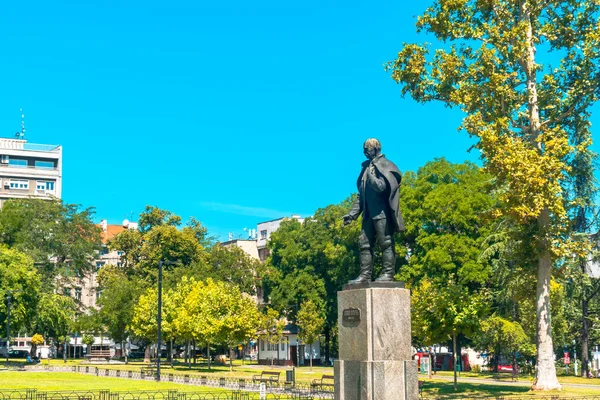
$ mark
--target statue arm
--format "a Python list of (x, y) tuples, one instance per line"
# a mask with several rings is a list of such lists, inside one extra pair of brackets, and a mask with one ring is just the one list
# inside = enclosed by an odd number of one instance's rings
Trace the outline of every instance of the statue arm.
[(359, 216), (362, 211), (361, 206), (361, 197), (360, 193), (359, 193), (352, 206), (348, 214), (351, 218), (355, 220)]
[(353, 203), (353, 204), (349, 212), (343, 217), (344, 219), (345, 224), (349, 223), (353, 220), (356, 220), (362, 211), (361, 206), (362, 202), (361, 201), (361, 197), (360, 192), (359, 194)]
[(386, 182), (384, 177), (380, 174), (373, 168), (368, 168), (367, 171), (367, 181), (375, 191), (379, 193), (383, 192), (386, 188)]

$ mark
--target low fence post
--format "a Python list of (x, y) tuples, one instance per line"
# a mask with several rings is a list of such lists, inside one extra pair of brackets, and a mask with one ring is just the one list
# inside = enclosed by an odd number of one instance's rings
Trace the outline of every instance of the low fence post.
[(110, 400), (110, 390), (100, 390), (99, 395), (99, 400)]
[(26, 399), (29, 400), (37, 400), (37, 394), (36, 396), (37, 389), (26, 389)]

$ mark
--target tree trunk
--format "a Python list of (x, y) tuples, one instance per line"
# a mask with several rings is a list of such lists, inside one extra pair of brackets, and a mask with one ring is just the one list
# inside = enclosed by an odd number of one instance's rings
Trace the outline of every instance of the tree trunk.
[(186, 355), (186, 360), (188, 368), (189, 369), (191, 369), (191, 365), (190, 348), (190, 342), (189, 338), (186, 342), (186, 351), (185, 349)]
[(587, 293), (585, 283), (582, 287), (582, 333), (581, 337), (582, 347), (582, 367), (581, 369), (583, 377), (589, 377), (588, 361), (589, 363), (588, 355), (589, 351), (588, 346), (589, 335), (588, 319), (588, 315), (589, 299), (587, 299)]
[(145, 349), (144, 356), (144, 363), (150, 363), (151, 359), (150, 361), (151, 356), (150, 351), (150, 347), (148, 344)]
[(66, 334), (63, 339), (63, 362), (66, 363), (67, 359), (67, 353), (66, 338)]
[(192, 340), (193, 350), (193, 363), (195, 367), (197, 363), (196, 340), (194, 339)]
[(126, 348), (126, 341), (124, 340), (121, 344), (123, 354), (125, 358), (125, 364), (128, 364), (128, 356)]
[(312, 367), (313, 363), (312, 362), (313, 358), (312, 343), (309, 346), (310, 355), (309, 353), (310, 364), (310, 369), (311, 373), (313, 371)]
[(457, 391), (457, 356), (456, 352), (457, 348), (457, 337), (456, 332), (453, 332), (452, 341), (453, 339), (453, 354), (454, 364), (453, 368), (454, 372), (454, 391)]
[[(532, 389), (537, 390), (556, 390), (561, 388), (556, 376), (551, 329), (550, 298), (550, 287), (552, 262), (550, 253), (551, 241), (548, 236), (550, 225), (550, 212), (546, 207), (540, 214), (537, 219), (540, 240), (539, 245), (536, 298), (537, 340), (536, 374)], [(539, 102), (538, 98), (535, 56), (535, 46), (531, 18), (530, 1), (520, 0), (520, 20), (525, 23), (525, 40), (526, 52), (519, 61), (525, 74), (528, 94), (528, 104), (529, 134), (532, 147), (542, 154), (543, 149), (540, 142), (541, 126), (539, 112)]]
[(207, 343), (207, 349), (208, 365), (208, 369), (210, 372), (211, 368), (211, 364), (210, 347), (210, 343)]
[(229, 351), (230, 367), (230, 371), (233, 371), (233, 366), (232, 362), (233, 358), (233, 352), (232, 347), (229, 347)]
[[(552, 264), (550, 250), (551, 243), (546, 239), (542, 239), (542, 248), (538, 260), (537, 279), (536, 302), (537, 334), (536, 374), (532, 389), (537, 390), (558, 390), (562, 387), (557, 380), (554, 359), (551, 325), (550, 300), (550, 293), (551, 271)], [(539, 230), (542, 237), (546, 237), (550, 221), (550, 217), (548, 209), (544, 209), (538, 219)]]

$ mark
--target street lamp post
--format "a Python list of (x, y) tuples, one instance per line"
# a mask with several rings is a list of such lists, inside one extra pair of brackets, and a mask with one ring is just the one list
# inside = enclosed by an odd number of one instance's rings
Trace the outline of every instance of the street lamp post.
[(157, 325), (158, 323), (157, 332), (157, 371), (156, 380), (160, 382), (161, 376), (160, 377), (161, 372), (160, 368), (161, 356), (162, 329), (162, 283), (163, 269), (163, 265), (174, 265), (179, 263), (168, 261), (159, 260), (158, 281), (158, 306)]
[(162, 323), (162, 280), (163, 264), (163, 260), (159, 260), (158, 283), (158, 313), (157, 322), (158, 326), (157, 333), (157, 373), (156, 380), (160, 382), (160, 371), (161, 349), (161, 339), (162, 331), (161, 327)]

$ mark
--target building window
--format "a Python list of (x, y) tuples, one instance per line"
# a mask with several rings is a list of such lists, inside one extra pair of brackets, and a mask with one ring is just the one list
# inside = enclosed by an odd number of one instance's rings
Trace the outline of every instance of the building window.
[(71, 296), (71, 288), (65, 287), (63, 289), (63, 295), (67, 296)]
[(265, 341), (262, 339), (260, 339), (260, 349), (261, 351), (265, 351)]
[(285, 341), (282, 341), (281, 344), (281, 351), (285, 351)]
[(51, 181), (37, 181), (36, 185), (36, 189), (45, 191), (54, 192), (55, 188), (55, 182)]
[(26, 159), (22, 159), (10, 158), (9, 161), (9, 166), (22, 167), (26, 167), (27, 165), (27, 161)]
[(100, 290), (96, 290), (95, 294), (96, 300), (97, 302), (100, 297), (101, 293), (101, 291)]
[(36, 160), (35, 162), (35, 166), (36, 168), (47, 169), (55, 169), (54, 162), (50, 161), (46, 161)]
[(261, 240), (267, 239), (267, 230), (261, 230), (260, 232)]
[(27, 190), (29, 189), (29, 181), (27, 180), (23, 180), (11, 179), (9, 183), (9, 187), (12, 189)]
[(82, 289), (80, 287), (76, 287), (78, 288), (75, 288), (75, 297), (77, 301), (81, 301), (82, 293)]

